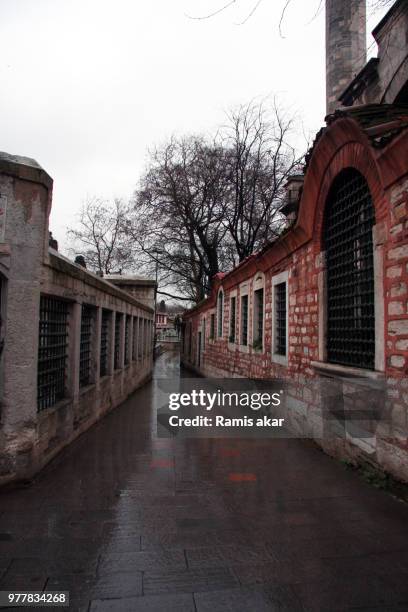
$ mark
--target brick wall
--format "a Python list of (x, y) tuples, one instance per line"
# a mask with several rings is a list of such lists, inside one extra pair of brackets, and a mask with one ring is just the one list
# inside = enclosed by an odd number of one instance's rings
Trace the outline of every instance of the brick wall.
[[(187, 351), (190, 342), (184, 341), (183, 362), (206, 376), (220, 377), (283, 378), (288, 383), (286, 411), (291, 430), (302, 436), (313, 437), (331, 454), (357, 461), (365, 461), (387, 470), (397, 477), (408, 481), (407, 413), (408, 409), (408, 273), (408, 164), (404, 155), (408, 142), (408, 130), (402, 130), (382, 148), (373, 147), (363, 128), (352, 118), (345, 118), (343, 114), (325, 129), (314, 146), (307, 168), (303, 192), (296, 224), (277, 241), (261, 253), (253, 255), (228, 274), (216, 276), (212, 293), (206, 301), (184, 315), (186, 329), (192, 328), (191, 352)], [(325, 276), (326, 264), (322, 238), (324, 211), (330, 187), (338, 173), (349, 166), (357, 169), (367, 181), (375, 210), (373, 238), (375, 286), (375, 370), (369, 371), (327, 363), (325, 320), (326, 297)], [(288, 350), (286, 362), (276, 363), (273, 353), (272, 287), (275, 276), (286, 272), (288, 279)], [(343, 409), (366, 410), (365, 393), (374, 393), (381, 418), (367, 418), (339, 437), (330, 432), (324, 414), (332, 402), (333, 389), (341, 389)], [(229, 342), (230, 296), (235, 295), (239, 304), (242, 291), (247, 292), (249, 300), (249, 336), (248, 347)], [(262, 352), (252, 347), (252, 328), (254, 301), (253, 287), (259, 274), (263, 275), (265, 296), (264, 343)], [(224, 292), (223, 338), (210, 339), (210, 315), (216, 313), (217, 294), (221, 288)], [(198, 331), (203, 329), (205, 319), (205, 347), (198, 366)], [(236, 320), (236, 337), (240, 328), (240, 313), (238, 308)]]

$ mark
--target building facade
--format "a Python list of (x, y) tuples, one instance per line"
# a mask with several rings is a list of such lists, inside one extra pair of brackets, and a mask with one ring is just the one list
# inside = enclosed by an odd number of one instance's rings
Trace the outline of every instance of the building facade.
[[(405, 80), (399, 76), (399, 87), (394, 88), (394, 98), (387, 101), (377, 92), (375, 100), (362, 104), (349, 99), (349, 106), (339, 106), (326, 117), (326, 126), (319, 132), (307, 158), (303, 182), (298, 177), (290, 185), (290, 204), (286, 211), (291, 220), (286, 231), (272, 244), (247, 259), (229, 273), (216, 276), (211, 294), (206, 300), (185, 314), (182, 344), (182, 359), (185, 365), (206, 376), (216, 377), (281, 378), (288, 384), (285, 401), (286, 421), (293, 433), (315, 439), (327, 452), (346, 459), (368, 462), (408, 482), (408, 154), (408, 108), (400, 101), (408, 78), (405, 71)], [(407, 2), (397, 2), (380, 25), (382, 30), (405, 27), (405, 49), (408, 38)], [(333, 396), (344, 417), (339, 431), (338, 415), (328, 424)], [(385, 74), (386, 56), (381, 57), (381, 45), (376, 74)], [(368, 397), (375, 397), (371, 412), (367, 410)], [(347, 48), (360, 49), (359, 40)], [(360, 11), (362, 2), (351, 3)], [(382, 88), (391, 88), (383, 79)], [(328, 91), (328, 107), (333, 103)], [(394, 80), (390, 69), (387, 78)]]
[(31, 477), (69, 443), (151, 377), (152, 362), (154, 309), (148, 304), (155, 292), (155, 283), (150, 283), (150, 296), (145, 283), (139, 287), (136, 278), (128, 278), (129, 293), (108, 281), (71, 262), (49, 246), (48, 220), (51, 207), (52, 180), (34, 160), (0, 153), (0, 292), (1, 302), (0, 411), (0, 484)]

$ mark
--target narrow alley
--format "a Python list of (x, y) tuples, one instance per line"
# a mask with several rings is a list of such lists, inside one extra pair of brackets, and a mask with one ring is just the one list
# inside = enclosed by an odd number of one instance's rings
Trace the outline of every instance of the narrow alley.
[[(186, 612), (305, 610), (408, 610), (408, 506), (375, 489), (310, 444), (296, 440), (171, 440), (155, 438), (155, 383), (154, 379), (65, 450), (30, 485), (1, 491), (0, 572), (2, 589), (70, 591), (70, 610)], [(178, 356), (164, 353), (156, 362), (155, 377), (179, 377)]]

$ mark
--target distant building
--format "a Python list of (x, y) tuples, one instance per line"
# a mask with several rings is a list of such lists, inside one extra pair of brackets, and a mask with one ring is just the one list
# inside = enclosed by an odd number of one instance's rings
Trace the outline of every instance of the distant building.
[(156, 314), (156, 328), (159, 339), (168, 336), (177, 336), (179, 333), (179, 327), (178, 323), (185, 311), (185, 308), (172, 304), (167, 305), (164, 300), (161, 300), (158, 306)]
[(156, 329), (159, 334), (163, 331), (167, 331), (169, 324), (168, 318), (168, 314), (166, 309), (166, 305), (163, 299), (159, 304), (156, 313)]

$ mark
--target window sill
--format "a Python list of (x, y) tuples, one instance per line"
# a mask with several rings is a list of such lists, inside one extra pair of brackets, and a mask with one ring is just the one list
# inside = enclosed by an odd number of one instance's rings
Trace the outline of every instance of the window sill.
[(243, 353), (249, 353), (249, 346), (247, 345), (238, 345), (239, 351)]
[(273, 353), (272, 356), (272, 363), (288, 367), (288, 358), (286, 355), (282, 355), (277, 353)]
[(345, 377), (360, 378), (365, 378), (373, 380), (381, 380), (385, 378), (385, 373), (380, 371), (370, 370), (348, 366), (316, 361), (311, 361), (310, 366), (318, 372)]
[(228, 349), (232, 351), (235, 351), (237, 349), (238, 345), (236, 342), (228, 342)]
[(46, 419), (48, 417), (52, 414), (71, 404), (74, 400), (70, 397), (67, 397), (60, 400), (55, 404), (54, 405), (44, 409), (37, 412), (38, 418), (40, 420)]
[(79, 396), (81, 396), (85, 394), (91, 390), (95, 388), (95, 383), (90, 383), (86, 385), (79, 388)]

